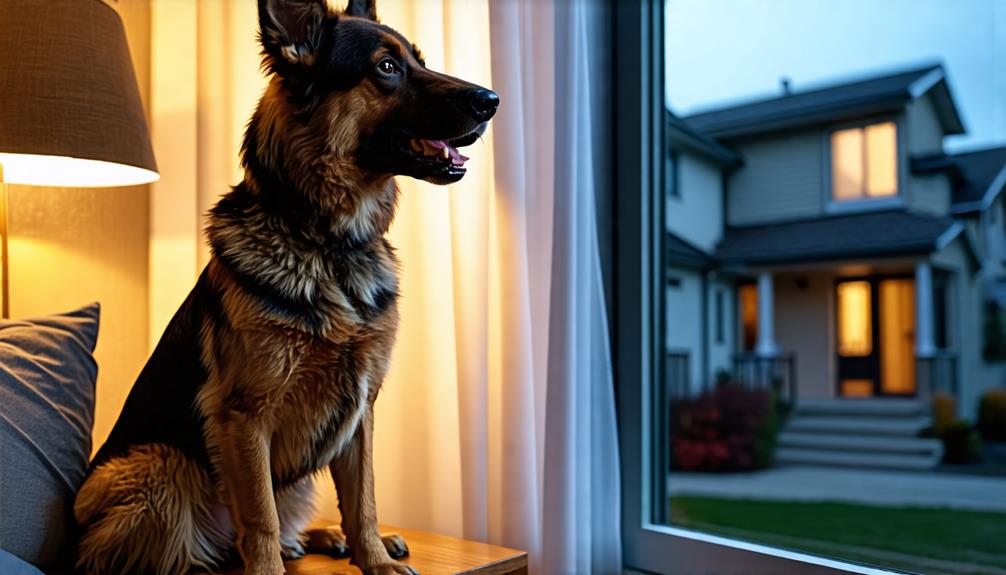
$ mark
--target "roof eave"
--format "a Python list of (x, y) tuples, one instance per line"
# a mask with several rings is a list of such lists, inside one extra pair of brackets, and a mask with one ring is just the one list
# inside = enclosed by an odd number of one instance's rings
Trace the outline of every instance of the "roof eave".
[(824, 106), (797, 114), (787, 114), (775, 119), (762, 119), (755, 123), (743, 125), (732, 125), (723, 129), (699, 126), (694, 127), (714, 138), (728, 140), (771, 133), (846, 120), (851, 118), (892, 112), (903, 108), (910, 99), (907, 94), (893, 96), (882, 100), (873, 99), (865, 100), (857, 104), (837, 106), (833, 105)]
[(725, 168), (730, 169), (738, 167), (743, 163), (741, 158), (738, 154), (709, 138), (704, 138), (679, 125), (671, 119), (670, 113), (668, 111), (668, 119), (665, 125), (667, 140), (670, 146), (678, 145), (708, 158)]

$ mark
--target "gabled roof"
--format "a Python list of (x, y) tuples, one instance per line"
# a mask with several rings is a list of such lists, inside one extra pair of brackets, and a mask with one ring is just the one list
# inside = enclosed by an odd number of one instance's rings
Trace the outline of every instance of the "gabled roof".
[(685, 122), (697, 130), (717, 139), (727, 139), (808, 125), (833, 122), (896, 110), (927, 93), (932, 93), (937, 113), (946, 134), (962, 134), (964, 128), (946, 81), (946, 74), (941, 64), (933, 63), (922, 67), (806, 91), (800, 91), (738, 105), (720, 108), (684, 117)]
[(989, 206), (994, 199), (1006, 188), (1006, 146), (953, 154), (938, 154), (911, 158), (911, 170), (917, 174), (944, 172), (949, 176), (952, 184), (952, 212), (956, 215), (966, 215), (975, 213)]
[(698, 248), (671, 232), (667, 232), (664, 246), (665, 256), (668, 264), (687, 268), (710, 269), (716, 265), (716, 260), (704, 251)]
[(726, 168), (733, 168), (738, 166), (742, 163), (739, 155), (705, 135), (697, 132), (672, 112), (668, 110), (666, 114), (665, 131), (665, 138), (670, 148), (674, 150), (686, 149), (706, 157)]
[(950, 218), (899, 210), (860, 213), (785, 223), (728, 228), (713, 256), (726, 266), (778, 265), (857, 259), (870, 259), (927, 254), (945, 246), (962, 228)]
[(1006, 186), (1006, 146), (952, 155), (951, 157), (961, 173), (962, 181), (953, 189), (953, 209), (955, 213), (966, 213), (971, 210), (975, 211), (987, 207)]

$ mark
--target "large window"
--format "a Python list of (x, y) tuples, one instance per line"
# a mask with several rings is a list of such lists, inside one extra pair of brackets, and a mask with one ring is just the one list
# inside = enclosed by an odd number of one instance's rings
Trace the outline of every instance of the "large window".
[[(899, 163), (898, 141), (915, 146), (947, 111), (926, 105), (895, 111), (889, 98), (872, 106), (862, 103), (907, 76), (887, 65), (916, 54), (921, 62), (940, 49), (925, 40), (960, 13), (955, 1), (892, 0), (902, 9), (880, 9), (870, 0), (767, 2), (727, 0), (657, 0), (653, 2), (615, 2), (615, 187), (614, 334), (623, 484), (623, 538), (626, 567), (646, 573), (671, 574), (1006, 573), (1006, 444), (977, 444), (976, 415), (981, 386), (997, 387), (999, 379), (975, 382), (1000, 369), (980, 365), (962, 324), (978, 321), (980, 309), (966, 307), (977, 273), (971, 260), (958, 266), (949, 249), (941, 253), (957, 296), (938, 272), (928, 281), (919, 254), (862, 253), (841, 261), (825, 247), (784, 259), (813, 240), (791, 221), (818, 217), (831, 226), (884, 215), (834, 217), (835, 206), (892, 207), (918, 175)], [(695, 278), (706, 280), (706, 289), (672, 289), (663, 247), (669, 232), (695, 246)], [(664, 133), (668, 108), (695, 132), (678, 152), (688, 156), (688, 177), (679, 179)], [(674, 194), (690, 198), (688, 226), (664, 216)], [(796, 230), (768, 249), (728, 250), (722, 246), (751, 245), (777, 229)], [(886, 74), (895, 78), (864, 93), (854, 77)], [(960, 374), (961, 394), (932, 385), (945, 374)], [(895, 33), (899, 42), (877, 42), (877, 57), (859, 44)], [(955, 58), (978, 65), (989, 57), (971, 58), (969, 48), (955, 48)], [(944, 89), (927, 78), (905, 93)], [(852, 93), (855, 112), (831, 109)], [(808, 101), (812, 103), (784, 118), (786, 105)], [(845, 82), (845, 89), (822, 95), (820, 89)], [(931, 14), (924, 26), (913, 20), (919, 10)], [(793, 78), (770, 94), (781, 73)], [(952, 84), (956, 106), (968, 101)], [(850, 39), (849, 21), (865, 31)], [(917, 303), (933, 300), (933, 314)]]
[(865, 126), (839, 130), (831, 133), (831, 146), (832, 200), (838, 202), (895, 196), (898, 192), (896, 125), (889, 121)]

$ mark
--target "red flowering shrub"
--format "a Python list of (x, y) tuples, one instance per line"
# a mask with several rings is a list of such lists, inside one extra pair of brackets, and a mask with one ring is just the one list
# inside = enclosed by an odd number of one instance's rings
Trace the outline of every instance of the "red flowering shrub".
[(764, 468), (770, 464), (779, 427), (774, 398), (766, 389), (751, 389), (737, 383), (726, 383), (693, 399), (674, 399), (670, 403), (671, 452), (670, 457), (672, 468), (693, 471), (740, 471)]

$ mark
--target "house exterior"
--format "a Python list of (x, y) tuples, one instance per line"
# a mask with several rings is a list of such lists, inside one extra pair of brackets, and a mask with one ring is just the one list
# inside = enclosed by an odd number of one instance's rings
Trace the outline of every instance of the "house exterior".
[(884, 405), (915, 418), (898, 433), (913, 436), (926, 421), (928, 398), (938, 391), (955, 396), (960, 416), (973, 416), (980, 393), (1003, 382), (1003, 368), (982, 358), (986, 301), (1005, 301), (1006, 230), (1003, 191), (1006, 186), (1006, 147), (950, 155), (943, 150), (943, 138), (965, 130), (942, 65), (933, 65), (781, 96), (679, 118), (668, 112), (666, 165), (667, 343), (666, 377), (671, 387), (696, 392), (725, 374), (744, 379), (771, 378), (805, 406), (817, 406), (825, 416)]

